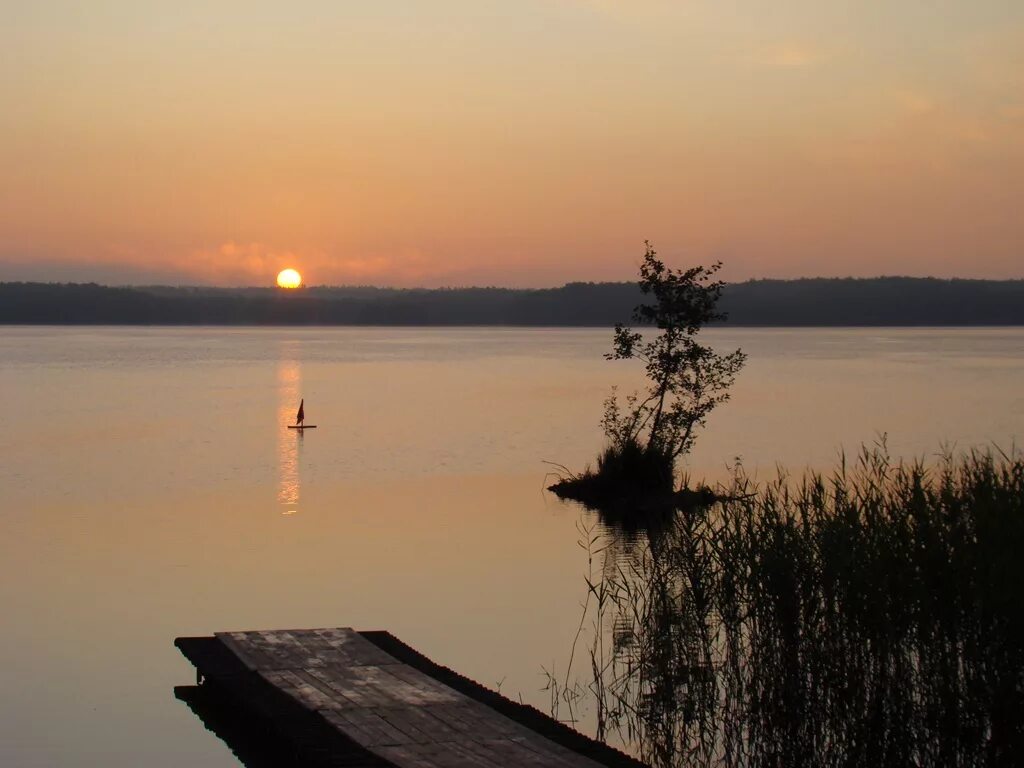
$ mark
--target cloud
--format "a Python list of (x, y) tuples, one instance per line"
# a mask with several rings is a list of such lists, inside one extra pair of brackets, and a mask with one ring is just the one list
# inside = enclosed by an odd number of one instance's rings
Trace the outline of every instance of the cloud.
[[(379, 250), (342, 247), (331, 252), (318, 248), (283, 248), (259, 242), (227, 240), (215, 245), (159, 251), (124, 245), (104, 249), (98, 253), (79, 253), (74, 255), (14, 253), (0, 250), (0, 280), (30, 280), (68, 282), (98, 282), (117, 285), (136, 284), (243, 286), (272, 286), (279, 271), (288, 267), (298, 269), (308, 285), (385, 285), (401, 287), (464, 285), (480, 281), (501, 281), (503, 272), (516, 272), (517, 267), (479, 263), (474, 253), (439, 255), (417, 247), (398, 245)], [(524, 280), (530, 271), (531, 265), (521, 265)]]
[(214, 247), (198, 248), (186, 254), (171, 257), (169, 266), (174, 270), (196, 278), (204, 282), (216, 284), (248, 284), (271, 283), (278, 272), (287, 267), (294, 267), (303, 261), (302, 256), (294, 251), (271, 248), (257, 242), (241, 243), (231, 240)]
[(588, 10), (594, 13), (620, 19), (652, 16), (661, 18), (667, 14), (677, 15), (688, 7), (673, 0), (556, 0), (560, 4), (567, 4)]
[(807, 45), (795, 43), (789, 43), (763, 50), (760, 59), (761, 63), (770, 67), (782, 69), (790, 69), (807, 68), (817, 64), (822, 60), (823, 56), (819, 50)]
[(1024, 123), (1024, 103), (1019, 104), (1007, 104), (1000, 107), (998, 111), (1001, 117), (1008, 122), (1013, 123)]
[(241, 243), (227, 240), (218, 246), (197, 249), (174, 260), (174, 269), (204, 283), (223, 285), (270, 285), (280, 270), (289, 267), (298, 269), (307, 284), (382, 284), (408, 286), (435, 282), (456, 269), (457, 265), (449, 260), (429, 255), (416, 248), (402, 247), (386, 252), (329, 253), (321, 249), (283, 249), (256, 242)]
[(904, 89), (896, 92), (896, 97), (904, 109), (912, 115), (924, 115), (938, 111), (938, 103), (933, 97), (926, 93), (921, 91)]

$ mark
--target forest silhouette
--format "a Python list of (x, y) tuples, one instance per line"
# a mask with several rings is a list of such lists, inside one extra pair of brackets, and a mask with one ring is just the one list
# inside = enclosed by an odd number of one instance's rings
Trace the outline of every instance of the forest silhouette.
[[(0, 324), (331, 325), (418, 325), (609, 326), (628, 320), (641, 295), (636, 283), (571, 283), (551, 289), (470, 288), (406, 289), (363, 287), (321, 287), (286, 293), (272, 288), (118, 287), (84, 284), (0, 282)], [(720, 306), (733, 326), (971, 326), (1024, 324), (1024, 280), (1005, 281), (892, 277), (859, 279), (756, 280), (725, 285)]]

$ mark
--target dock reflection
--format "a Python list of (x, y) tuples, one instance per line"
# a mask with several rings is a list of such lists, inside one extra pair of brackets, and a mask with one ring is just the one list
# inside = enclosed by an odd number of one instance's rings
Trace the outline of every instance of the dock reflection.
[(261, 720), (253, 721), (242, 716), (236, 704), (227, 696), (217, 691), (216, 686), (205, 684), (192, 686), (176, 686), (173, 690), (175, 698), (185, 703), (202, 722), (205, 727), (224, 742), (241, 764), (248, 768), (290, 768), (309, 767), (309, 762), (297, 756), (294, 749), (286, 741), (275, 735), (272, 724)]

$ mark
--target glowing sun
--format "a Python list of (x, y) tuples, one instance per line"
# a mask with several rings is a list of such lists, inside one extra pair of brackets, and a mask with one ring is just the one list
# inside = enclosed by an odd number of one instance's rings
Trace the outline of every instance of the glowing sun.
[(277, 285), (282, 288), (289, 289), (298, 288), (302, 283), (302, 279), (300, 273), (294, 269), (288, 268), (281, 271), (277, 277)]

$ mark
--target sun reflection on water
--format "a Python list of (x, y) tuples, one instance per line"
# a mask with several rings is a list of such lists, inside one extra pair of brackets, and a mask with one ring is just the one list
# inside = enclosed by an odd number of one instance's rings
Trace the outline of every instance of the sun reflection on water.
[(294, 422), (295, 414), (301, 395), (301, 370), (299, 362), (294, 356), (284, 354), (278, 365), (278, 396), (279, 406), (277, 411), (279, 484), (278, 495), (278, 502), (287, 508), (281, 514), (290, 515), (296, 514), (300, 495), (300, 476), (299, 463), (304, 436), (302, 430), (288, 430), (288, 425)]

